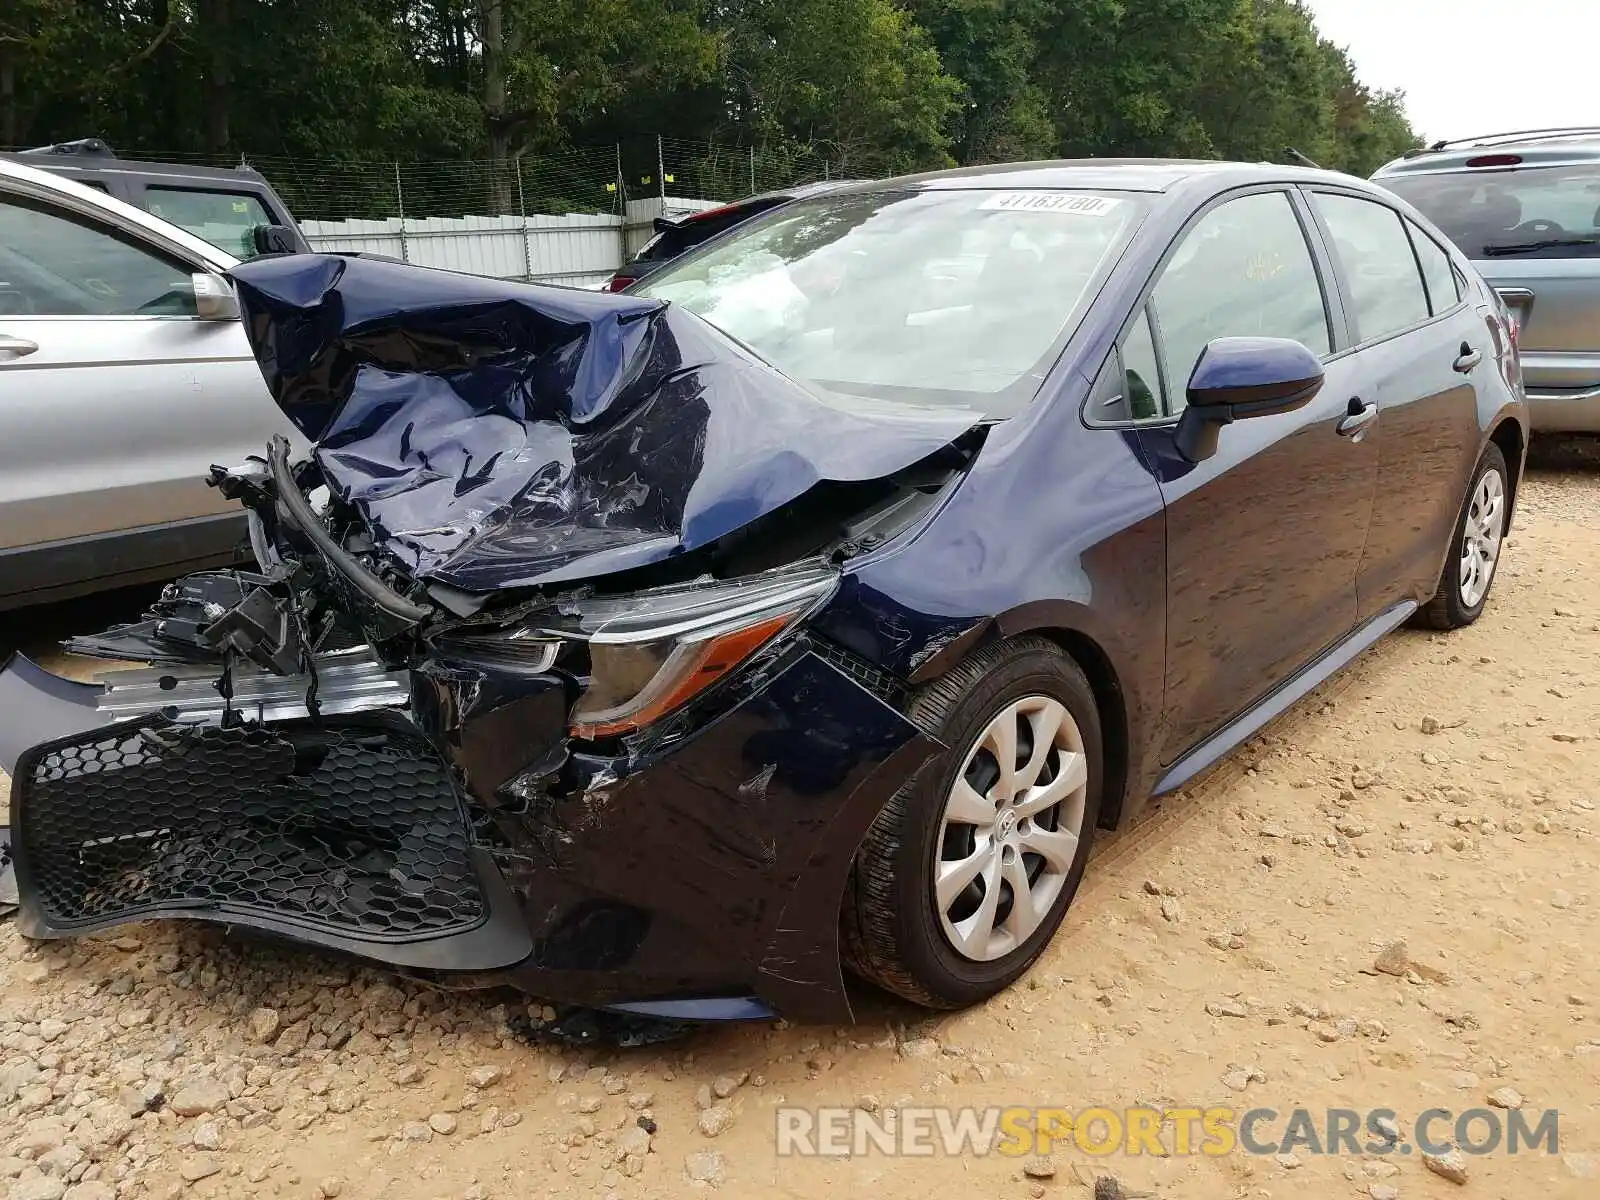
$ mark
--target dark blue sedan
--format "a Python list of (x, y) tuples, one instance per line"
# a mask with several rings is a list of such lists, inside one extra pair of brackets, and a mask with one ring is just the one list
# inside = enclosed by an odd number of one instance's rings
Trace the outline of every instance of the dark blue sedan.
[(1528, 425), (1511, 322), (1492, 290), (1424, 217), (1384, 190), (1340, 174), (1260, 165), (1110, 160), (968, 169), (848, 187), (783, 206), (700, 247), (625, 296), (518, 285), (348, 256), (264, 258), (234, 271), (249, 335), (271, 392), (315, 448), (298, 463), (284, 440), (212, 481), (249, 510), (258, 571), (206, 573), (175, 583), (145, 620), (71, 642), (76, 651), (157, 663), (153, 671), (74, 685), (17, 658), (0, 675), (0, 762), (14, 770), (13, 837), (24, 933), (60, 937), (154, 916), (207, 919), (277, 934), (460, 984), (508, 982), (561, 1004), (663, 1015), (847, 1019), (846, 970), (924, 1006), (981, 1002), (1018, 978), (1048, 945), (1077, 889), (1095, 832), (1126, 824), (1152, 796), (1180, 787), (1398, 625), (1459, 628), (1484, 612), (1523, 470)]

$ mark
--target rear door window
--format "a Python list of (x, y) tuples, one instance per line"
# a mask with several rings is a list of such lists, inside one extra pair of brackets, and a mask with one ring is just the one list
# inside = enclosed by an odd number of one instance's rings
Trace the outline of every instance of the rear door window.
[(1600, 257), (1600, 162), (1577, 165), (1453, 171), (1386, 177), (1379, 181), (1419, 209), (1471, 258)]
[(1431, 313), (1437, 315), (1451, 308), (1459, 301), (1461, 294), (1458, 284), (1458, 275), (1447, 252), (1430, 236), (1413, 222), (1406, 221), (1406, 227), (1416, 251), (1426, 286)]
[(273, 223), (273, 219), (259, 198), (252, 193), (149, 186), (145, 190), (147, 208), (149, 212), (174, 224), (241, 259), (255, 257), (254, 228)]
[(1367, 342), (1410, 327), (1430, 318), (1430, 310), (1421, 270), (1398, 212), (1381, 203), (1348, 195), (1320, 192), (1312, 194), (1312, 203), (1327, 226), (1342, 276), (1349, 290), (1357, 325), (1358, 341)]

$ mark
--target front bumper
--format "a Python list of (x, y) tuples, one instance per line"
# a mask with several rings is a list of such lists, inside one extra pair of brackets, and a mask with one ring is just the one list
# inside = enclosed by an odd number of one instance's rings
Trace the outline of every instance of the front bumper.
[(0, 729), (24, 729), (32, 741), (16, 762), (11, 806), (22, 931), (30, 937), (65, 937), (155, 917), (219, 921), (464, 984), (509, 983), (549, 1001), (668, 1014), (754, 1015), (773, 1010), (798, 1020), (849, 1020), (837, 935), (839, 907), (855, 849), (884, 802), (939, 748), (825, 648), (803, 642), (744, 684), (744, 694), (714, 719), (631, 756), (596, 759), (544, 735), (552, 699), (527, 678), (506, 689), (464, 667), (411, 677), (409, 706), (310, 718), (264, 700), (244, 711), (245, 725), (226, 728), (215, 713), (107, 711), (104, 689), (59, 679), (21, 659), (0, 670)]

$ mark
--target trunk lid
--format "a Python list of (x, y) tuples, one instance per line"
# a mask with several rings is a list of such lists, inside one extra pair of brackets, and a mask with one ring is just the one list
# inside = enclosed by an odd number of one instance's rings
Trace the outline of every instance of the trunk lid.
[(1600, 257), (1478, 260), (1474, 264), (1505, 301), (1520, 325), (1519, 344), (1525, 381), (1530, 393), (1580, 392), (1600, 389)]

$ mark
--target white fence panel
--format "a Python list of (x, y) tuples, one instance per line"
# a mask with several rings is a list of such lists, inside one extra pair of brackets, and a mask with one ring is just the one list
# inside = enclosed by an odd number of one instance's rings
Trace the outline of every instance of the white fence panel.
[(313, 249), (368, 253), (404, 258), (400, 220), (391, 218), (374, 220), (356, 219), (341, 221), (302, 221), (299, 225)]
[(422, 265), (505, 279), (519, 279), (586, 287), (602, 287), (623, 260), (624, 218), (607, 214), (569, 214), (562, 216), (547, 215), (443, 218), (390, 218), (378, 220), (303, 221), (300, 227), (314, 250), (353, 251), (383, 255)]

